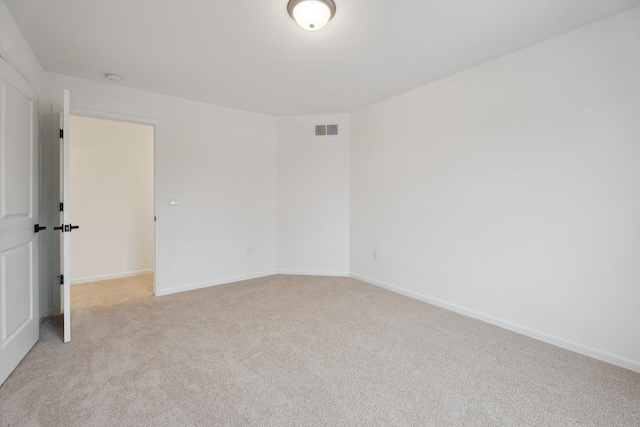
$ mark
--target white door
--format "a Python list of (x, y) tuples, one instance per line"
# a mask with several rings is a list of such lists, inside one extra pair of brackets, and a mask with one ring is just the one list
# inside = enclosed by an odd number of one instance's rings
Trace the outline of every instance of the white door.
[(71, 315), (70, 292), (70, 232), (77, 227), (70, 224), (70, 205), (69, 201), (70, 187), (69, 171), (70, 125), (70, 90), (64, 90), (63, 114), (62, 115), (60, 136), (61, 138), (61, 187), (61, 199), (63, 204), (63, 208), (61, 214), (62, 226), (61, 273), (63, 278), (62, 301), (62, 306), (64, 317), (64, 342), (69, 342), (71, 337)]
[(35, 92), (25, 79), (0, 58), (0, 385), (6, 379), (39, 338), (38, 293), (38, 241), (37, 237), (38, 203), (37, 155), (38, 145), (34, 140), (36, 107), (37, 103)]

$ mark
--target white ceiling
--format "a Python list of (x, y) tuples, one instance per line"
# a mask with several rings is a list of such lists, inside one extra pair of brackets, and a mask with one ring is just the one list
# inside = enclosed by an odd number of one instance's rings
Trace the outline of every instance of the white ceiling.
[(541, 41), (640, 5), (640, 0), (543, 0), (373, 1), (335, 0), (337, 7), (335, 18), (321, 31), (309, 32), (297, 26), (286, 13), (287, 0), (172, 0), (145, 1), (141, 0), (4, 0), (45, 70), (95, 80), (103, 80), (106, 72), (121, 74), (124, 79), (122, 85), (270, 115), (294, 115), (350, 112)]

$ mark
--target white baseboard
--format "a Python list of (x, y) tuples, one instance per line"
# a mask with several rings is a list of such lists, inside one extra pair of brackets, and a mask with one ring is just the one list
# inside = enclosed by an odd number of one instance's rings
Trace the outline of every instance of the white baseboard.
[(73, 285), (107, 280), (123, 278), (131, 277), (153, 273), (155, 271), (152, 269), (145, 269), (147, 270), (142, 270), (119, 273), (97, 276), (86, 277), (82, 278), (71, 279), (70, 284)]
[(291, 275), (295, 275), (318, 276), (326, 276), (345, 277), (349, 277), (349, 272), (343, 271), (332, 271), (310, 270), (278, 270), (276, 274)]
[(209, 287), (233, 283), (241, 281), (265, 277), (277, 274), (290, 275), (326, 276), (349, 277), (349, 272), (340, 271), (320, 271), (298, 270), (275, 270), (260, 273), (230, 277), (213, 281), (209, 281), (186, 285), (162, 290), (156, 290), (156, 296), (163, 296), (188, 291), (201, 289)]
[(156, 296), (163, 296), (177, 293), (205, 288), (215, 286), (233, 283), (241, 281), (264, 277), (273, 275), (278, 273), (275, 271), (266, 271), (266, 272), (230, 277), (221, 279), (214, 281), (209, 281), (192, 284), (166, 289), (156, 289)]
[(420, 294), (395, 286), (384, 283), (356, 273), (350, 273), (350, 277), (357, 279), (362, 281), (436, 306), (504, 328), (556, 346), (618, 366), (640, 373), (640, 362), (616, 355), (547, 333), (520, 325), (512, 322), (489, 315), (438, 299)]

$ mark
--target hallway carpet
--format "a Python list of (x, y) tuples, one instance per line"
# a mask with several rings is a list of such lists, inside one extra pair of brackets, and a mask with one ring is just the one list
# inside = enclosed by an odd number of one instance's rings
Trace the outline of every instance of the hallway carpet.
[(0, 425), (27, 426), (378, 426), (455, 425), (480, 426), (547, 425), (640, 426), (640, 375), (587, 357), (348, 278), (288, 276), (278, 275), (164, 297), (145, 296), (110, 305), (88, 303), (72, 310), (72, 343), (61, 343), (61, 317), (47, 319), (41, 327), (41, 339), (0, 389)]
[(79, 309), (104, 307), (134, 302), (143, 299), (147, 299), (153, 296), (153, 274), (145, 274), (131, 277), (79, 284), (71, 285), (71, 303), (72, 311)]

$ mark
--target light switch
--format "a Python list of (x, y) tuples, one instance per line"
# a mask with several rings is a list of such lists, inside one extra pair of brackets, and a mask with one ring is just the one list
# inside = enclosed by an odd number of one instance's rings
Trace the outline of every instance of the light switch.
[(177, 205), (179, 204), (177, 196), (169, 196), (168, 199), (168, 204), (171, 205)]

